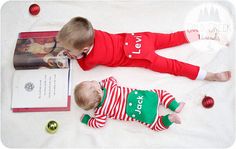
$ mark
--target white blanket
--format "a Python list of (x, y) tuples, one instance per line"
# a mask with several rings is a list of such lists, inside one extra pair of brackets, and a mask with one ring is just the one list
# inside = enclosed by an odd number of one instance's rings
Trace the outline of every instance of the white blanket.
[[(14, 72), (13, 63), (13, 54), (18, 33), (24, 31), (33, 31), (58, 30), (68, 21), (73, 17), (78, 16), (82, 16), (88, 18), (96, 29), (104, 30), (112, 33), (149, 31), (156, 32), (172, 32), (183, 29), (186, 16), (196, 7), (204, 2), (168, 1), (123, 1), (117, 2), (101, 1), (91, 2), (93, 1), (51, 2), (42, 1), (37, 3), (41, 6), (41, 11), (38, 16), (31, 16), (28, 12), (28, 8), (33, 2), (25, 2), (8, 2), (2, 8), (1, 33), (2, 37), (1, 41), (2, 61), (1, 67), (2, 73), (1, 124), (1, 129), (2, 143), (9, 147), (119, 147), (144, 147), (142, 148), (157, 147), (210, 147), (214, 148), (219, 147), (228, 147), (233, 144), (235, 136), (235, 86), (234, 82), (235, 76), (235, 64), (234, 60), (235, 56), (235, 40), (233, 36), (230, 46), (213, 52), (205, 52), (193, 47), (189, 44), (163, 50), (158, 52), (158, 54), (199, 65), (206, 70), (214, 72), (228, 70), (232, 71), (233, 78), (229, 81), (225, 83), (210, 82), (202, 81), (194, 81), (181, 77), (177, 77), (167, 74), (163, 74), (155, 72), (142, 68), (111, 68), (103, 66), (99, 66), (89, 71), (83, 71), (75, 61), (73, 61), (72, 82), (72, 93), (76, 84), (85, 80), (100, 80), (110, 76), (114, 76), (122, 86), (132, 87), (142, 89), (149, 89), (153, 88), (164, 89), (173, 94), (177, 100), (186, 102), (186, 106), (180, 114), (182, 122), (180, 125), (174, 124), (167, 130), (162, 132), (155, 132), (136, 122), (126, 122), (109, 119), (105, 127), (100, 129), (94, 129), (84, 125), (80, 121), (80, 116), (84, 113), (92, 114), (92, 111), (88, 112), (81, 109), (76, 105), (72, 97), (71, 111), (67, 112), (15, 113), (11, 111), (11, 102), (12, 76)], [(59, 123), (58, 133), (52, 134), (48, 134), (45, 130), (45, 126), (50, 119), (55, 120)], [(207, 110), (200, 104), (205, 94), (214, 97), (215, 104), (213, 108)], [(221, 2), (220, 5), (228, 10), (231, 14), (235, 13), (230, 3), (225, 2)], [(171, 113), (171, 111), (161, 108), (162, 113)]]

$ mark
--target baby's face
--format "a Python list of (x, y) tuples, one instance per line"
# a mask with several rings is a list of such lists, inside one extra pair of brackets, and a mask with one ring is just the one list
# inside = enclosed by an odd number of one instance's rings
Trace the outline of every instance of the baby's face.
[(29, 48), (29, 44), (24, 44), (26, 45), (23, 45), (17, 48), (18, 51), (23, 52), (27, 52)]
[[(97, 81), (84, 81), (83, 83), (84, 85), (84, 89), (83, 87), (84, 92), (83, 96), (87, 99), (90, 100), (90, 103), (98, 104), (97, 94), (99, 94), (101, 98), (103, 96), (103, 92), (100, 85)], [(93, 92), (96, 91), (96, 93)]]

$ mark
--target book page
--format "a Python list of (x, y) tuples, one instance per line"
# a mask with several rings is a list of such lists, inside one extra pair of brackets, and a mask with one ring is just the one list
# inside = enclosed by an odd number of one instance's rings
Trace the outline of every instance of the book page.
[(66, 49), (61, 46), (59, 42), (57, 42), (55, 37), (34, 37), (30, 38), (22, 38), (24, 39), (19, 38), (17, 41), (15, 49), (13, 61), (14, 61), (14, 66), (16, 70), (25, 69), (37, 69), (42, 67), (53, 68), (68, 68), (68, 58), (65, 53)]
[(38, 69), (34, 70), (18, 70), (14, 72), (12, 96), (12, 108), (35, 108), (56, 107), (65, 107), (67, 106), (68, 96), (68, 86), (69, 69)]

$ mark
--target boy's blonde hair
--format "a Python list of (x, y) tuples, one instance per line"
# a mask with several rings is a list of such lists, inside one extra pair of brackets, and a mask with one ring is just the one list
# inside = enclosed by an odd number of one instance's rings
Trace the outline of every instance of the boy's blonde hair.
[(77, 105), (85, 110), (89, 110), (94, 108), (98, 105), (101, 100), (101, 95), (100, 97), (98, 90), (97, 92), (96, 88), (92, 88), (90, 87), (88, 88), (86, 84), (86, 81), (85, 81), (81, 83), (76, 86), (74, 92), (75, 102), (76, 100)]
[(83, 50), (83, 48), (89, 46), (93, 45), (94, 41), (94, 30), (92, 24), (86, 18), (80, 17), (74, 17), (76, 18), (72, 18), (67, 24), (66, 23), (63, 27), (59, 32), (57, 36), (57, 40), (62, 43), (62, 45), (66, 48), (74, 48), (78, 50)]

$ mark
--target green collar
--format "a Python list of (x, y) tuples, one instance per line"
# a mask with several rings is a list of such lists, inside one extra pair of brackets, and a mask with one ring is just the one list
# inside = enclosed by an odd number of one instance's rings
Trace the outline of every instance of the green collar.
[(102, 106), (105, 100), (106, 96), (106, 88), (103, 88), (103, 97), (101, 101), (97, 107), (98, 108)]

